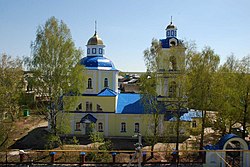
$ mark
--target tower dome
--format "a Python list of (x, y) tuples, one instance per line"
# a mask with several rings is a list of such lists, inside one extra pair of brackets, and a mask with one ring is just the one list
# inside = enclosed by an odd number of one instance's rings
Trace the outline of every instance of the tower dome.
[(168, 29), (177, 29), (177, 27), (171, 23), (173, 22), (171, 20), (170, 24), (166, 27), (166, 31)]
[(88, 41), (87, 45), (103, 45), (103, 43), (102, 39), (98, 37), (96, 30), (95, 33)]

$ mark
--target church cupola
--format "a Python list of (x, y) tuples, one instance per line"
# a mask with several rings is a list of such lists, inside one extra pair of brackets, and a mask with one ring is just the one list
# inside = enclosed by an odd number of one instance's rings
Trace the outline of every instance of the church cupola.
[(102, 40), (98, 35), (96, 29), (95, 32), (93, 36), (89, 39), (86, 46), (87, 46), (87, 54), (88, 58), (90, 56), (98, 56), (103, 57), (104, 53), (104, 48), (105, 46)]
[(172, 17), (171, 15), (171, 21), (169, 25), (167, 26), (166, 31), (166, 37), (169, 38), (175, 37), (176, 39), (177, 35), (177, 28), (174, 24), (173, 26)]
[(166, 30), (166, 37), (165, 39), (161, 39), (160, 41), (162, 46), (162, 48), (168, 49), (172, 47), (180, 45), (179, 44), (179, 40), (177, 38), (177, 28), (172, 22), (172, 18), (171, 16), (171, 21), (169, 25), (167, 26), (165, 30)]
[(177, 27), (176, 26), (172, 24), (172, 19), (171, 17), (171, 22), (170, 23), (166, 28), (166, 38), (168, 38), (175, 37), (176, 39), (177, 35)]

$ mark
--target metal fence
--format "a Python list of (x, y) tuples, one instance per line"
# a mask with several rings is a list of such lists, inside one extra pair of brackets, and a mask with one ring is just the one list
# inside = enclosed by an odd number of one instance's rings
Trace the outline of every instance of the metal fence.
[[(133, 166), (137, 166), (139, 162), (143, 166), (181, 166), (202, 166), (203, 163), (205, 163), (205, 158), (206, 154), (204, 150), (199, 151), (197, 150), (179, 150), (178, 153), (175, 151), (154, 151), (154, 158), (151, 157), (151, 151), (142, 150), (141, 152), (115, 150), (111, 151), (89, 150), (28, 150), (24, 151), (16, 150), (8, 150), (4, 152), (0, 152), (0, 165), (15, 165), (19, 164), (28, 165), (49, 165), (53, 164), (62, 165), (70, 164), (70, 165), (93, 166), (128, 166), (129, 162)], [(230, 166), (230, 157), (225, 158), (226, 166)], [(231, 152), (236, 150), (222, 150), (226, 152)], [(238, 159), (236, 158), (234, 163), (238, 163)], [(237, 150), (240, 151), (245, 151), (243, 150)]]

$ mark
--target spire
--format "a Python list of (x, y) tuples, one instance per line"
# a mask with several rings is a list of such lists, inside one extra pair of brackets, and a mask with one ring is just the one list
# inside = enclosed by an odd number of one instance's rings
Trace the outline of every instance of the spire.
[(95, 34), (97, 34), (97, 21), (95, 19)]
[(170, 24), (172, 24), (172, 17), (171, 15), (171, 20)]

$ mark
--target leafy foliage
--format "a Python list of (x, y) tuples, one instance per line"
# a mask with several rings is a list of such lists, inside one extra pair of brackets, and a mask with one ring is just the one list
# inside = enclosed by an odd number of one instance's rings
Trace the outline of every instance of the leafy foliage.
[(22, 62), (19, 58), (14, 59), (9, 56), (5, 55), (7, 54), (2, 54), (0, 58), (0, 128), (1, 126), (0, 135), (0, 147), (4, 147), (7, 144), (8, 140), (8, 136), (11, 131), (12, 126), (12, 122), (18, 117), (18, 114), (21, 109), (21, 107), (19, 103), (23, 88), (24, 85), (23, 78)]
[(36, 38), (31, 46), (32, 52), (32, 56), (26, 59), (26, 61), (28, 68), (33, 74), (33, 87), (36, 93), (40, 98), (40, 100), (49, 102), (49, 107), (44, 105), (44, 109), (49, 108), (50, 122), (50, 126), (52, 131), (56, 134), (57, 129), (56, 124), (56, 117), (57, 113), (62, 107), (62, 101), (60, 97), (70, 92), (77, 94), (82, 91), (84, 87), (83, 68), (79, 63), (82, 52), (80, 49), (76, 49), (70, 33), (70, 31), (66, 24), (62, 21), (58, 21), (55, 17), (51, 17), (51, 18), (47, 20), (44, 26), (39, 26), (37, 30)]

